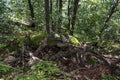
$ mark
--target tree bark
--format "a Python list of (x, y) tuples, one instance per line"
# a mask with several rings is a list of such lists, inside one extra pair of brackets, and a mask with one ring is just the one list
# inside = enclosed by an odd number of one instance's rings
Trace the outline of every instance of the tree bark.
[(78, 7), (79, 0), (74, 0), (74, 7), (72, 17), (71, 23), (71, 27), (70, 34), (73, 35), (74, 28), (76, 17), (76, 15)]
[(68, 31), (70, 31), (71, 21), (70, 17), (71, 19), (70, 14), (70, 0), (68, 0), (68, 15), (67, 13), (68, 19), (68, 23), (67, 27)]
[(31, 2), (31, 0), (28, 0), (28, 3), (31, 16), (32, 20), (31, 27), (35, 27), (34, 18), (34, 11), (33, 6)]
[(55, 31), (55, 28), (53, 23), (53, 19), (52, 15), (53, 17), (52, 7), (53, 3), (52, 5), (52, 0), (50, 0), (50, 14), (51, 16), (50, 17), (51, 23), (50, 23), (52, 31)]
[(46, 31), (48, 35), (50, 33), (50, 29), (49, 20), (49, 0), (45, 0), (45, 14), (46, 26)]
[(59, 26), (58, 30), (59, 34), (61, 31), (62, 19), (62, 0), (59, 0), (59, 11), (58, 15), (59, 13), (58, 18), (58, 22)]

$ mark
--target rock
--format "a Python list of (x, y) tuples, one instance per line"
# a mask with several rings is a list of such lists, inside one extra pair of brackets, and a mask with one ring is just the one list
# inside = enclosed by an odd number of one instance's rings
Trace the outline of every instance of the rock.
[(76, 37), (69, 35), (68, 35), (70, 43), (72, 43), (74, 45), (79, 45), (80, 43)]
[(5, 63), (9, 64), (14, 63), (17, 59), (13, 56), (9, 56), (5, 58), (4, 61)]

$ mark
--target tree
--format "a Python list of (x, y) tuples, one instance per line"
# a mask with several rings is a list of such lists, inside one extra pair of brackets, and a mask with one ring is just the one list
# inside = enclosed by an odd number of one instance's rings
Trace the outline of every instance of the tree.
[(45, 15), (46, 25), (46, 29), (48, 35), (50, 33), (50, 29), (49, 20), (49, 0), (45, 0)]
[[(115, 9), (116, 9), (119, 3), (119, 0), (115, 0), (113, 4), (110, 9), (108, 14), (104, 21), (104, 26), (106, 26), (108, 21), (109, 21), (112, 16), (116, 11)], [(102, 28), (100, 32), (103, 33), (104, 32), (104, 28)]]
[(73, 35), (75, 22), (76, 18), (77, 11), (79, 2), (79, 0), (74, 0), (74, 7), (72, 17), (71, 23), (71, 27), (70, 34)]
[(57, 1), (59, 2), (59, 6), (58, 19), (58, 23), (59, 25), (58, 30), (59, 34), (61, 31), (62, 19), (62, 0)]
[(53, 12), (52, 8), (53, 10), (53, 5), (52, 0), (50, 0), (50, 13), (51, 17), (50, 15), (51, 24), (51, 28), (54, 32), (55, 30), (55, 28), (53, 22)]
[(67, 28), (69, 32), (70, 30), (71, 23), (70, 25), (71, 22), (71, 20), (70, 17), (71, 19), (70, 12), (71, 8), (70, 7), (71, 3), (70, 5), (70, 0), (68, 0), (68, 9), (67, 7), (68, 11), (68, 15), (67, 13), (68, 19), (68, 23)]
[(35, 27), (34, 18), (34, 11), (33, 6), (31, 2), (31, 0), (28, 0), (29, 8), (32, 20), (31, 27)]

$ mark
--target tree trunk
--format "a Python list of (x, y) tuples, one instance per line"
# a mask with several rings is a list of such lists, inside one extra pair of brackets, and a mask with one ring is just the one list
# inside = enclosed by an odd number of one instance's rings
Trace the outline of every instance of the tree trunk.
[(34, 11), (32, 3), (31, 5), (31, 0), (28, 0), (29, 8), (32, 20), (31, 27), (35, 27), (34, 18)]
[(71, 23), (70, 10), (70, 0), (68, 0), (68, 15), (67, 13), (68, 19), (68, 23), (67, 27), (68, 31), (70, 31)]
[(51, 24), (50, 22), (52, 31), (55, 31), (55, 27), (53, 23), (53, 19), (52, 15), (53, 17), (52, 13), (53, 15), (52, 8), (53, 3), (52, 5), (52, 0), (50, 0), (50, 13), (51, 17), (50, 15)]
[(46, 31), (48, 35), (50, 33), (50, 29), (49, 20), (49, 0), (45, 0), (45, 14), (46, 26)]
[(59, 26), (58, 30), (59, 34), (61, 31), (62, 19), (62, 0), (59, 0), (59, 9), (58, 18), (58, 22)]
[(76, 17), (76, 15), (78, 7), (79, 0), (74, 0), (74, 7), (72, 17), (71, 23), (71, 27), (70, 34), (73, 35), (74, 28)]

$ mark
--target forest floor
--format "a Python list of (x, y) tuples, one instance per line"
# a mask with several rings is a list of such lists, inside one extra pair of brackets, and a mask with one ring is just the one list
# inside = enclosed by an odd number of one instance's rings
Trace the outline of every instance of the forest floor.
[[(86, 43), (82, 44), (84, 45), (77, 46), (69, 45), (69, 44), (62, 46), (53, 45), (53, 46), (41, 46), (34, 52), (29, 54), (25, 54), (27, 53), (21, 55), (20, 53), (14, 52), (10, 54), (2, 54), (0, 55), (0, 59), (6, 64), (11, 66), (15, 68), (17, 67), (21, 67), (21, 70), (22, 68), (24, 73), (27, 73), (25, 72), (24, 72), (24, 68), (29, 67), (28, 65), (33, 66), (34, 64), (37, 60), (50, 61), (54, 61), (60, 70), (60, 73), (56, 80), (64, 80), (66, 79), (61, 78), (61, 76), (66, 76), (67, 78), (66, 80), (119, 80), (120, 78), (120, 55), (115, 54), (113, 53), (114, 51), (109, 52), (97, 47), (90, 44), (86, 44), (88, 45), (86, 46), (85, 47)], [(15, 71), (14, 73), (8, 73), (1, 75), (0, 76), (0, 77), (4, 77), (9, 75), (11, 78), (11, 80), (16, 76), (21, 73), (23, 72)], [(26, 63), (27, 65), (25, 65)], [(28, 69), (27, 71), (29, 71)], [(36, 55), (33, 55), (34, 54)], [(29, 63), (30, 62), (32, 63)], [(111, 76), (113, 77), (110, 77)]]

